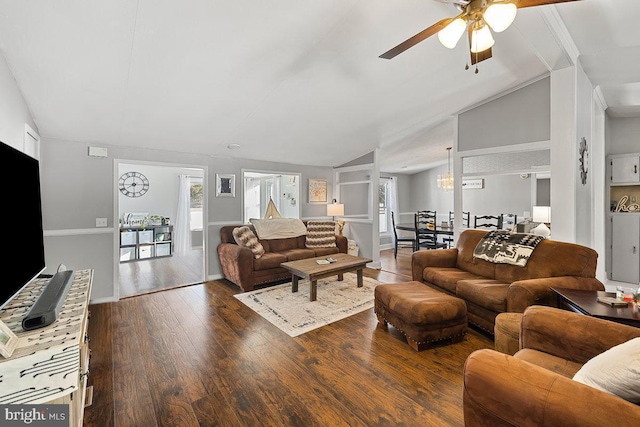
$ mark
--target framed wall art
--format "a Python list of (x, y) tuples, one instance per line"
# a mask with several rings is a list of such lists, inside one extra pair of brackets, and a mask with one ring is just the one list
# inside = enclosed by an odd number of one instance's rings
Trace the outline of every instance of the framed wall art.
[(216, 174), (216, 197), (235, 197), (235, 174)]
[(309, 179), (309, 203), (327, 203), (327, 180), (321, 179)]

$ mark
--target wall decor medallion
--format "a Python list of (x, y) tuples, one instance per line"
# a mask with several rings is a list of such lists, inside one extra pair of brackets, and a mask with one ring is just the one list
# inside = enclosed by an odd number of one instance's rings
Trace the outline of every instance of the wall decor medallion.
[(586, 138), (582, 137), (580, 141), (579, 150), (579, 155), (580, 171), (581, 181), (582, 185), (586, 185), (587, 180), (588, 166), (588, 148)]
[(146, 176), (138, 172), (128, 172), (121, 175), (119, 179), (119, 189), (122, 194), (128, 197), (136, 198), (142, 196), (148, 192), (149, 188), (149, 181)]

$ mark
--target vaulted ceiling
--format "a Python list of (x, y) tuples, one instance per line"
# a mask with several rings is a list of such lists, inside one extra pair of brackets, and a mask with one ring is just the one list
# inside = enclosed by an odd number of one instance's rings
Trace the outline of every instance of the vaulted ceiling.
[[(439, 20), (457, 13), (452, 5), (430, 0), (273, 0), (261, 1), (239, 0), (55, 0), (0, 0), (0, 48), (29, 106), (42, 137), (100, 144), (109, 144), (312, 165), (337, 166), (381, 146), (383, 170), (406, 172), (422, 170), (446, 160), (446, 147), (451, 145), (450, 115), (570, 63), (553, 28), (565, 28), (592, 83), (602, 89), (612, 115), (636, 115), (640, 110), (640, 27), (635, 20), (640, 14), (638, 0), (587, 0), (520, 10), (512, 27), (496, 35), (492, 59), (479, 63), (479, 73), (464, 69), (469, 54), (464, 42), (449, 51), (434, 36), (389, 61), (377, 56)], [(230, 151), (229, 144), (240, 144), (240, 148)]]

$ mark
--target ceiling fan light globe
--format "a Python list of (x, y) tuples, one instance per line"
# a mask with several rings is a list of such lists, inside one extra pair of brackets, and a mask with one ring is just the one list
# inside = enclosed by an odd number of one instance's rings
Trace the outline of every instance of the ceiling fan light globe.
[(513, 22), (516, 16), (517, 8), (514, 3), (492, 3), (485, 11), (483, 15), (484, 20), (491, 28), (494, 32), (501, 32), (507, 29)]
[(466, 23), (462, 18), (457, 18), (451, 22), (444, 28), (438, 32), (438, 38), (442, 44), (446, 47), (450, 49), (454, 48), (464, 32), (466, 28)]
[(491, 31), (487, 25), (481, 27), (473, 30), (471, 38), (471, 49), (470, 49), (472, 53), (479, 53), (484, 51), (492, 47), (496, 43), (492, 36)]

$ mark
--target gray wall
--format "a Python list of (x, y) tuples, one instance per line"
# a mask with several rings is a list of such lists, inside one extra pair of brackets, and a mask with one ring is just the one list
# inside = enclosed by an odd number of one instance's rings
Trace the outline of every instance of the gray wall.
[[(205, 250), (209, 268), (207, 274), (209, 278), (221, 277), (216, 248), (219, 242), (219, 230), (222, 225), (241, 223), (241, 169), (250, 169), (301, 173), (304, 193), (310, 178), (328, 180), (328, 199), (332, 198), (333, 168), (306, 166), (229, 158), (214, 158), (209, 156), (111, 146), (107, 144), (100, 144), (109, 150), (108, 158), (94, 158), (87, 155), (88, 143), (43, 139), (42, 148), (42, 181), (44, 226), (49, 235), (56, 236), (45, 239), (48, 266), (63, 262), (71, 269), (90, 268), (95, 269), (95, 276), (92, 300), (106, 300), (113, 297), (115, 261), (114, 234), (118, 223), (114, 216), (114, 200), (117, 189), (117, 178), (114, 174), (114, 162), (116, 158), (133, 164), (137, 161), (167, 163), (208, 168), (208, 181), (205, 185), (208, 196), (208, 218), (204, 220), (210, 245)], [(236, 175), (236, 198), (215, 198), (215, 173), (232, 173)], [(326, 218), (326, 204), (308, 204), (303, 197), (300, 211), (303, 218)], [(108, 217), (108, 229), (95, 229), (95, 217)]]
[(485, 215), (498, 215), (504, 213), (512, 213), (518, 215), (518, 221), (521, 220), (525, 211), (531, 211), (531, 177), (523, 179), (518, 175), (495, 175), (484, 177), (484, 189), (469, 189), (463, 190), (463, 211), (470, 211), (470, 226), (473, 227), (473, 217)]
[(550, 140), (550, 122), (551, 118), (550, 105), (550, 78), (547, 77), (459, 115), (458, 120), (458, 152), (476, 149), (496, 147), (533, 142)]
[(414, 212), (420, 210), (432, 210), (437, 212), (438, 221), (448, 221), (449, 211), (453, 211), (453, 191), (445, 191), (437, 187), (437, 175), (446, 173), (448, 168), (446, 164), (441, 166), (412, 175), (411, 178), (412, 198), (410, 206), (410, 211)]

